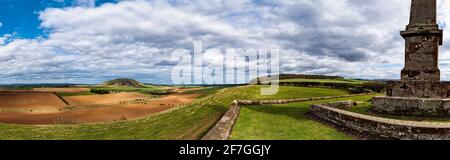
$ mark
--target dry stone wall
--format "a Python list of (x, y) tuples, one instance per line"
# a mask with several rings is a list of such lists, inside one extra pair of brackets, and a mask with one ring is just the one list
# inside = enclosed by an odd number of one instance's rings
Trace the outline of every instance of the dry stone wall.
[(240, 107), (235, 101), (234, 103), (224, 115), (216, 124), (202, 139), (203, 140), (227, 140), (229, 137), (231, 133), (232, 129), (239, 114), (240, 108)]
[(319, 118), (324, 121), (331, 123), (340, 127), (349, 129), (361, 134), (374, 136), (385, 139), (415, 140), (450, 140), (450, 123), (424, 122), (411, 121), (397, 120), (377, 117), (359, 114), (339, 109), (324, 105), (313, 105), (311, 108), (311, 114), (314, 116)]

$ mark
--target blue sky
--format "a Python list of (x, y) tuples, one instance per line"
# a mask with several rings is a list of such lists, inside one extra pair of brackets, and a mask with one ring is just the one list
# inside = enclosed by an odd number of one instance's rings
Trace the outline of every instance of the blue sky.
[[(41, 21), (38, 19), (39, 13), (43, 11), (47, 8), (58, 8), (71, 7), (79, 5), (76, 1), (72, 0), (0, 0), (0, 22), (2, 23), (2, 27), (0, 27), (0, 35), (8, 34), (13, 33), (19, 38), (28, 38), (45, 37), (46, 33), (40, 26)], [(116, 0), (97, 0), (94, 5), (101, 5), (105, 3), (116, 3)]]
[[(114, 78), (128, 77), (151, 83), (171, 83), (170, 72), (178, 62), (171, 58), (171, 53), (178, 49), (191, 49), (194, 41), (202, 41), (205, 52), (211, 49), (241, 48), (246, 49), (280, 49), (281, 73), (295, 73), (337, 75), (355, 78), (386, 79), (397, 79), (402, 68), (404, 59), (404, 41), (399, 34), (408, 22), (410, 0), (250, 0), (231, 1), (227, 0), (85, 0), (0, 0), (0, 71), (0, 84), (11, 83), (97, 83)], [(445, 28), (444, 45), (441, 50), (441, 61), (440, 65), (443, 79), (450, 80), (450, 47), (446, 42), (450, 40), (448, 28)], [(439, 22), (443, 28), (450, 20), (450, 3), (439, 0)], [(214, 65), (218, 60), (213, 57), (206, 65)]]

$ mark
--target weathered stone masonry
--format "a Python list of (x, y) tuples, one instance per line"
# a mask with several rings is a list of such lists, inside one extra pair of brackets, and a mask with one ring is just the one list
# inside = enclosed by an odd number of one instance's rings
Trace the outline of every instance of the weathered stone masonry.
[(313, 105), (311, 108), (311, 114), (316, 117), (320, 118), (320, 119), (338, 126), (342, 128), (346, 128), (354, 131), (357, 133), (364, 135), (370, 135), (373, 137), (378, 137), (384, 139), (416, 140), (450, 140), (450, 123), (422, 122), (398, 120), (377, 117), (359, 114), (339, 109), (324, 105)]
[(406, 42), (405, 51), (405, 66), (401, 73), (401, 81), (392, 81), (388, 82), (387, 93), (387, 97), (375, 97), (372, 101), (373, 106), (375, 111), (385, 114), (421, 116), (450, 116), (450, 108), (447, 103), (450, 96), (450, 82), (440, 82), (440, 71), (438, 67), (439, 47), (442, 43), (443, 31), (438, 28), (437, 21), (437, 15), (436, 11), (437, 5), (436, 0), (412, 0), (410, 22), (405, 31), (400, 32)]
[(232, 129), (239, 114), (240, 108), (240, 106), (236, 103), (234, 103), (224, 115), (216, 124), (213, 128), (209, 130), (209, 132), (200, 140), (227, 140), (229, 137), (231, 133)]

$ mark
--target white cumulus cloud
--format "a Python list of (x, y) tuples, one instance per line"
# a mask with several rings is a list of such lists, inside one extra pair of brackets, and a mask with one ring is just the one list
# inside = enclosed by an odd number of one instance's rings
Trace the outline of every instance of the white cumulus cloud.
[[(74, 3), (74, 5), (78, 6), (87, 7), (95, 7), (95, 0), (75, 0)], [(64, 0), (57, 0), (60, 1), (64, 2)]]
[[(0, 73), (0, 82), (44, 81), (59, 82), (97, 82), (118, 77), (129, 77), (153, 83), (170, 83), (170, 70), (176, 62), (170, 60), (172, 51), (176, 49), (192, 49), (194, 40), (204, 42), (204, 50), (215, 48), (221, 49), (232, 48), (281, 48), (281, 71), (285, 73), (298, 73), (340, 75), (357, 78), (398, 78), (404, 59), (404, 41), (399, 34), (399, 30), (404, 30), (408, 20), (410, 0), (303, 0), (299, 1), (285, 0), (276, 1), (268, 0), (255, 1), (251, 0), (232, 1), (222, 0), (199, 1), (195, 0), (151, 1), (137, 0), (123, 1), (95, 6), (95, 0), (77, 0), (75, 7), (61, 8), (48, 8), (40, 13), (41, 27), (48, 31), (48, 38), (24, 39), (15, 39), (6, 44), (0, 46), (0, 69), (5, 72)], [(450, 47), (444, 45), (441, 67), (444, 77), (450, 78)], [(446, 35), (449, 29), (444, 25), (450, 21), (448, 14), (450, 3), (446, 3), (441, 0), (439, 10), (440, 24), (445, 27)], [(445, 36), (445, 42), (450, 40)]]

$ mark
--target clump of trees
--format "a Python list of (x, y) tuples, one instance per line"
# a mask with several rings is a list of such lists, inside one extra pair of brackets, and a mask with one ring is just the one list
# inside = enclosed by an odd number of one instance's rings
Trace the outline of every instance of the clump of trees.
[(100, 94), (110, 94), (111, 92), (111, 90), (103, 89), (99, 89), (95, 88), (90, 90), (91, 93)]

